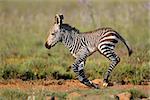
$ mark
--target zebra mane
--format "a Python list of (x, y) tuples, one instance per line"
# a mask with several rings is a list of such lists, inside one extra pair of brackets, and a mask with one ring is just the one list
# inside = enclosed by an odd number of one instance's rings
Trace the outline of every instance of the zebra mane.
[(79, 30), (74, 27), (73, 27), (68, 24), (62, 24), (62, 29), (66, 30), (72, 33), (76, 33), (79, 34), (81, 32)]

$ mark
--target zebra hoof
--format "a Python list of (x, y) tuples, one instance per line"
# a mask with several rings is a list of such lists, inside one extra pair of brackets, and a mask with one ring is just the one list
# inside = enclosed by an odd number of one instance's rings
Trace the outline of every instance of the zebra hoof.
[(103, 87), (107, 87), (108, 85), (108, 83), (103, 83)]

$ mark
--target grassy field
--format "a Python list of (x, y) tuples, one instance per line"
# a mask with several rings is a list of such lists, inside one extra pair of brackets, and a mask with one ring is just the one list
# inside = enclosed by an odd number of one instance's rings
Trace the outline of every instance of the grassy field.
[[(88, 31), (93, 30), (100, 27), (111, 27), (118, 31), (129, 43), (133, 49), (133, 55), (129, 58), (127, 54), (127, 50), (124, 45), (120, 43), (117, 47), (116, 50), (121, 59), (120, 63), (115, 69), (112, 74), (112, 77), (110, 77), (110, 81), (120, 83), (125, 83), (142, 84), (143, 81), (150, 81), (150, 60), (149, 62), (150, 54), (150, 39), (149, 35), (150, 31), (149, 26), (150, 19), (149, 14), (150, 6), (148, 0), (129, 0), (125, 1), (117, 0), (106, 1), (100, 0), (90, 0), (86, 2), (83, 0), (24, 0), (26, 1), (18, 0), (1, 0), (0, 3), (0, 80), (15, 79), (21, 79), (24, 81), (28, 80), (47, 79), (76, 79), (76, 75), (74, 74), (72, 70), (68, 71), (68, 67), (72, 64), (74, 60), (67, 49), (60, 43), (49, 51), (44, 46), (45, 40), (47, 37), (49, 28), (53, 25), (54, 21), (54, 17), (56, 13), (60, 13), (64, 14), (64, 18), (65, 22), (77, 28), (81, 31)], [(109, 61), (104, 57), (97, 52), (88, 58), (85, 69), (87, 76), (91, 79), (99, 78), (103, 78), (104, 75), (109, 65)], [(20, 93), (26, 96), (26, 93)]]
[[(148, 97), (148, 95), (142, 94), (144, 93), (136, 89), (120, 90), (107, 89), (101, 90), (87, 90), (89, 91), (85, 90), (75, 90), (68, 92), (57, 92), (45, 90), (38, 90), (34, 91), (30, 90), (26, 91), (22, 91), (18, 89), (1, 89), (0, 91), (2, 96), (4, 97), (0, 97), (0, 100), (19, 100), (15, 98), (18, 98), (22, 100), (32, 100), (32, 98), (35, 98), (35, 100), (50, 100), (49, 98), (53, 97), (57, 97), (58, 100), (67, 100), (65, 99), (70, 100), (91, 100), (95, 99), (97, 100), (101, 99), (106, 100), (117, 100), (114, 98), (110, 96), (113, 95), (114, 95), (118, 93), (124, 92), (128, 92), (132, 94), (133, 95), (132, 99), (135, 100), (140, 100), (137, 98), (144, 97)], [(69, 95), (72, 92), (73, 93), (77, 92), (75, 93), (79, 94), (78, 96), (74, 96), (70, 97)]]

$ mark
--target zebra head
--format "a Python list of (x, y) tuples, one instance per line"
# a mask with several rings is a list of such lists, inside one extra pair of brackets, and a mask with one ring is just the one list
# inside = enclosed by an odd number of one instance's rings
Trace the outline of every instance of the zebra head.
[(54, 45), (60, 41), (61, 41), (62, 34), (61, 33), (61, 29), (63, 20), (63, 16), (61, 13), (60, 15), (56, 14), (55, 19), (54, 25), (52, 29), (49, 29), (51, 30), (47, 33), (49, 34), (45, 44), (45, 47), (49, 49), (54, 46)]

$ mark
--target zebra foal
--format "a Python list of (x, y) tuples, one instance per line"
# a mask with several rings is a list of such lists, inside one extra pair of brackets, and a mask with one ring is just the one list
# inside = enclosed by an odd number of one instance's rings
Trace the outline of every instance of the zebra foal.
[(122, 37), (114, 30), (111, 28), (100, 28), (96, 30), (89, 32), (79, 32), (79, 30), (73, 27), (68, 24), (63, 23), (63, 19), (64, 19), (63, 15), (60, 15), (56, 14), (53, 28), (48, 31), (49, 35), (46, 41), (45, 46), (45, 47), (49, 49), (59, 42), (61, 42), (69, 49), (71, 53), (75, 58), (75, 60), (72, 66), (73, 71), (78, 75), (78, 78), (80, 82), (90, 87), (97, 88), (99, 88), (100, 87), (96, 84), (95, 84), (89, 80), (88, 79), (85, 75), (84, 70), (83, 68), (85, 64), (86, 58), (96, 51), (98, 51), (103, 55), (108, 58), (111, 62), (111, 63), (104, 77), (104, 81), (103, 86), (105, 86), (105, 88), (108, 84), (108, 79), (112, 71), (115, 67), (120, 61), (120, 59), (118, 55), (114, 52), (115, 45), (117, 44), (119, 40), (123, 42), (127, 48), (128, 49), (129, 57), (132, 53), (132, 50)]

